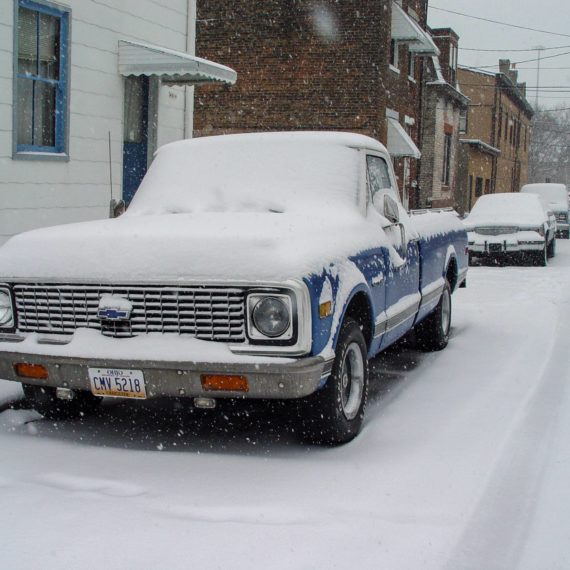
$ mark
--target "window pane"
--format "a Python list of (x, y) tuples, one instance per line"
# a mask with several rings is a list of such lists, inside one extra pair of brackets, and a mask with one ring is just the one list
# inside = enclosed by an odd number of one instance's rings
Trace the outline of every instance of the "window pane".
[(39, 76), (51, 79), (59, 79), (59, 48), (60, 22), (58, 18), (44, 14), (39, 14)]
[(34, 144), (37, 146), (46, 146), (51, 147), (55, 146), (55, 97), (56, 91), (55, 86), (40, 81), (36, 81), (35, 89), (34, 124)]
[(129, 76), (125, 81), (124, 118), (124, 142), (140, 143), (144, 142), (144, 115), (143, 111), (144, 107), (144, 87), (142, 78)]
[(367, 159), (369, 183), (370, 183), (370, 189), (372, 197), (379, 191), (383, 189), (387, 189), (391, 188), (391, 184), (387, 164), (382, 158), (373, 156), (368, 156)]
[(33, 131), (32, 127), (33, 119), (33, 86), (34, 82), (32, 80), (19, 78), (17, 81), (18, 95), (18, 100), (17, 104), (18, 108), (17, 121), (17, 144), (22, 145), (33, 145)]
[(18, 14), (18, 72), (21, 74), (37, 74), (37, 13), (20, 7)]

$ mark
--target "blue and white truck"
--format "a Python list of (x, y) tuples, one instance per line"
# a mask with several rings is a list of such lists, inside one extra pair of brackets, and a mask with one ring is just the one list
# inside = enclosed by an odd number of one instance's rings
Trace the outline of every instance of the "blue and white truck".
[(467, 270), (467, 236), (460, 221), (450, 213), (429, 213), (409, 217), (400, 202), (390, 157), (384, 146), (367, 136), (344, 133), (297, 133), (235, 134), (181, 141), (160, 148), (127, 213), (118, 218), (41, 229), (15, 236), (0, 249), (0, 378), (21, 382), (26, 396), (47, 418), (68, 417), (90, 411), (105, 397), (141, 399), (159, 397), (191, 398), (196, 407), (214, 408), (221, 398), (296, 399), (300, 405), (301, 431), (309, 440), (331, 444), (349, 442), (361, 430), (369, 384), (368, 360), (414, 329), (418, 346), (430, 351), (446, 347), (451, 328), (451, 294), (465, 282)]

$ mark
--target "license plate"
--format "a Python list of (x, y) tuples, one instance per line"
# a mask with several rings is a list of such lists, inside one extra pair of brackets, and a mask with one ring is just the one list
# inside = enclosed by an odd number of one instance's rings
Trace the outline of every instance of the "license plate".
[(122, 369), (89, 368), (88, 372), (91, 388), (91, 392), (95, 395), (100, 396), (130, 398), (142, 399), (146, 399), (146, 391), (144, 377), (141, 370)]
[(495, 253), (501, 253), (502, 251), (502, 245), (500, 244), (489, 244), (489, 251)]

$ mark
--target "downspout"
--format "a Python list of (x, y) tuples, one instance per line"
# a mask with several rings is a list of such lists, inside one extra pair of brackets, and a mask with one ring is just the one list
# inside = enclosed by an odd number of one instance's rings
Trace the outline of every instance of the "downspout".
[[(502, 107), (502, 94), (497, 76), (495, 76), (494, 91), (494, 101), (492, 109), (493, 114), (492, 121), (492, 145), (496, 148), (500, 150), (500, 142), (498, 138), (498, 131), (497, 118), (499, 111)], [(500, 155), (494, 155), (492, 159), (492, 182), (491, 193), (496, 193), (497, 189), (498, 159)]]
[[(196, 4), (197, 0), (187, 0), (186, 44), (186, 52), (191, 55), (195, 55), (196, 47)], [(194, 99), (194, 86), (185, 86), (184, 101), (184, 139), (193, 138)]]

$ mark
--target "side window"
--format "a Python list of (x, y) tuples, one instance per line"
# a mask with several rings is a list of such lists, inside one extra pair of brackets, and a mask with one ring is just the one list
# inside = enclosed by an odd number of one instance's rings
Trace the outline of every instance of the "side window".
[(16, 154), (29, 152), (51, 154), (67, 153), (66, 134), (67, 106), (67, 53), (69, 20), (69, 12), (53, 5), (27, 0), (19, 0), (18, 7), (15, 57), (17, 57), (14, 90), (14, 101), (15, 113), (14, 134)]
[(381, 157), (368, 155), (367, 158), (367, 163), (368, 183), (371, 197), (373, 200), (375, 195), (383, 190), (391, 189), (392, 185), (390, 179), (388, 166), (385, 160)]

